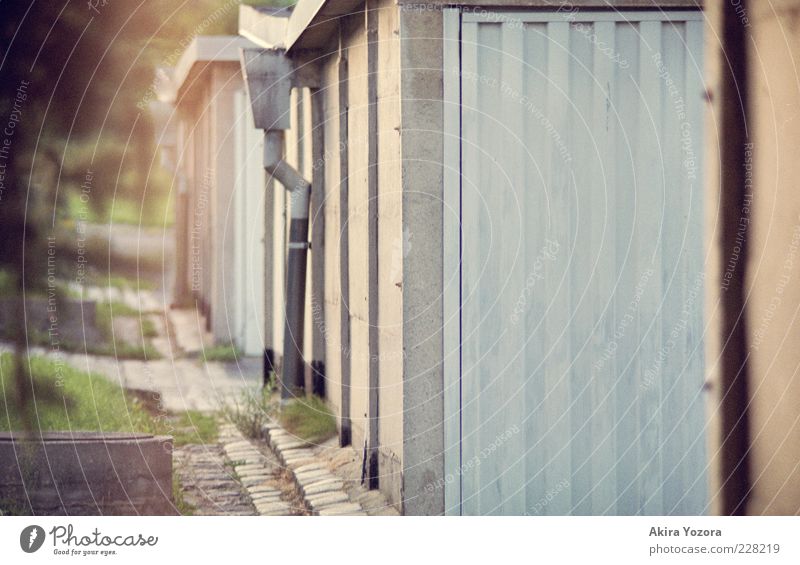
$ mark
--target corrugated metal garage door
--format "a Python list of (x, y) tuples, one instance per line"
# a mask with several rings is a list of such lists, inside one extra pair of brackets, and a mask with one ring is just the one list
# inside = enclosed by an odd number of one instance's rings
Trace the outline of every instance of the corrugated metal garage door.
[(445, 241), (446, 255), (461, 254), (460, 283), (446, 273), (448, 295), (458, 292), (460, 368), (447, 359), (447, 504), (450, 512), (468, 514), (703, 514), (707, 503), (702, 340), (703, 252), (701, 222), (702, 74), (702, 15), (698, 12), (465, 13), (448, 15), (447, 34), (460, 29), (460, 41), (445, 41), (449, 129), (461, 128), (458, 148), (450, 138), (447, 156), (460, 162), (461, 178), (447, 177), (446, 198), (461, 212), (462, 235)]

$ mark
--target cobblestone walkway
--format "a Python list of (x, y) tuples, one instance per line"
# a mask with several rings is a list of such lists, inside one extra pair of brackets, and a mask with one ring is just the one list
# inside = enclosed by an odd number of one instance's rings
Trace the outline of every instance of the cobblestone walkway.
[(232, 424), (222, 423), (218, 443), (211, 445), (189, 445), (177, 448), (174, 453), (174, 465), (182, 486), (184, 501), (193, 507), (195, 515), (248, 515), (279, 516), (307, 514), (306, 509), (291, 480), (283, 471), (275, 456), (256, 442), (246, 439)]
[[(263, 440), (248, 440), (233, 424), (220, 420), (218, 439), (213, 442), (175, 447), (173, 462), (176, 478), (181, 489), (183, 512), (199, 515), (225, 516), (240, 515), (284, 516), (289, 515), (394, 515), (398, 514), (377, 491), (369, 491), (360, 485), (358, 456), (353, 450), (337, 450), (332, 444), (325, 449), (314, 449), (287, 433), (274, 423), (265, 427)], [(120, 360), (113, 357), (68, 353), (58, 354), (59, 359), (83, 371), (102, 375), (125, 388), (140, 393), (151, 392), (158, 401), (158, 410), (178, 414), (189, 410), (221, 414), (225, 405), (239, 399), (246, 390), (261, 386), (261, 359), (240, 359), (235, 363), (203, 362), (199, 358), (210, 340), (203, 330), (204, 322), (195, 311), (159, 309), (156, 299), (144, 292), (105, 296), (114, 289), (88, 289), (98, 300), (120, 300), (152, 317), (158, 334), (154, 339), (163, 358), (154, 360)], [(53, 352), (37, 347), (30, 350), (33, 355), (55, 356)], [(133, 323), (131, 331), (138, 332), (138, 323)]]
[(215, 516), (224, 515), (255, 515), (256, 511), (248, 496), (243, 492), (241, 484), (236, 480), (233, 470), (226, 462), (222, 448), (218, 445), (189, 445), (175, 448), (173, 455), (173, 465), (181, 484), (185, 503), (194, 508), (193, 513), (197, 515)]

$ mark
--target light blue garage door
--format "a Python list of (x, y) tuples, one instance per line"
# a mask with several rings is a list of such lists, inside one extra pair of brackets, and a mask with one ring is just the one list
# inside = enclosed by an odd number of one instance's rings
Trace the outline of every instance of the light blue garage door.
[(450, 167), (446, 183), (446, 305), (448, 354), (446, 364), (446, 502), (449, 513), (558, 515), (635, 514), (705, 514), (707, 501), (704, 405), (702, 191), (702, 15), (698, 12), (564, 12), (496, 13), (447, 11), (445, 28), (446, 158)]

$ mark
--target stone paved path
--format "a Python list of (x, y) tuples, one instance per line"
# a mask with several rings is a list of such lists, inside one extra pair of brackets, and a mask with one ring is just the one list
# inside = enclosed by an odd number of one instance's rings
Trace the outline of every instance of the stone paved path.
[[(397, 515), (397, 511), (388, 504), (380, 492), (366, 490), (358, 480), (360, 460), (354, 450), (337, 448), (332, 444), (313, 449), (272, 423), (264, 430), (265, 442), (246, 439), (233, 424), (221, 421), (217, 442), (175, 447), (174, 466), (185, 501), (196, 515), (253, 515), (274, 516), (297, 515)], [(261, 385), (261, 359), (243, 359), (235, 363), (201, 362), (196, 355), (210, 344), (204, 330), (204, 321), (193, 311), (165, 309), (159, 314), (152, 298), (142, 299), (142, 292), (110, 296), (95, 289), (90, 291), (98, 299), (121, 300), (156, 319), (159, 336), (153, 340), (164, 359), (143, 361), (79, 354), (60, 354), (61, 360), (83, 371), (104, 375), (124, 388), (155, 393), (161, 410), (176, 413), (192, 410), (220, 413), (222, 407)], [(35, 347), (30, 354), (52, 356), (51, 352)], [(138, 323), (131, 326), (138, 332)]]
[(243, 491), (241, 485), (236, 479), (232, 468), (226, 464), (222, 447), (218, 445), (189, 445), (175, 448), (173, 456), (173, 465), (181, 483), (185, 502), (194, 508), (193, 513), (197, 515), (217, 516), (222, 515), (255, 515), (256, 511), (248, 496)]

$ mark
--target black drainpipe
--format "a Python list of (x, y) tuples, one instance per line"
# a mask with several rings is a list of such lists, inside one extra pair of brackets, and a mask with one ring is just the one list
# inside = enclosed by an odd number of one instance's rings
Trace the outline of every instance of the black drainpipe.
[(288, 192), (290, 199), (290, 221), (287, 260), (285, 312), (285, 322), (281, 387), (281, 398), (286, 401), (304, 390), (305, 368), (303, 357), (306, 274), (308, 247), (309, 204), (311, 185), (304, 177), (283, 159), (284, 135), (283, 130), (267, 130), (265, 134), (264, 147), (264, 167)]

